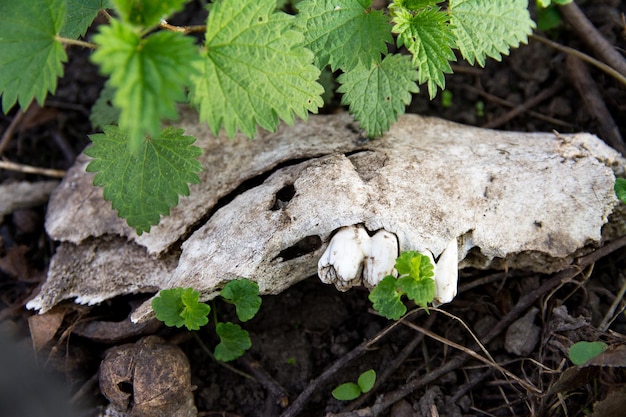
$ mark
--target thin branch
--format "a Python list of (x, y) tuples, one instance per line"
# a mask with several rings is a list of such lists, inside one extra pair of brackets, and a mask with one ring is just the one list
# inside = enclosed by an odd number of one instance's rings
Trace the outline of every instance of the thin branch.
[(564, 83), (559, 79), (548, 88), (543, 90), (536, 95), (530, 98), (521, 104), (512, 109), (503, 115), (492, 120), (482, 125), (483, 128), (496, 128), (506, 123), (525, 112), (551, 97), (559, 91), (563, 87)]
[[(571, 266), (556, 274), (546, 281), (538, 288), (521, 297), (516, 304), (491, 330), (486, 336), (482, 337), (482, 344), (488, 344), (505, 330), (537, 300), (563, 283), (571, 280), (588, 266), (605, 256), (616, 250), (626, 246), (626, 236), (607, 244), (601, 248), (577, 260), (577, 265)], [(351, 412), (326, 415), (330, 417), (376, 417), (404, 397), (434, 381), (446, 374), (459, 368), (470, 358), (466, 353), (459, 353), (443, 365), (416, 379), (409, 382), (397, 390), (383, 395), (378, 402), (371, 406)]]
[(404, 324), (409, 327), (435, 340), (461, 351), (475, 359), (488, 365), (493, 367), (506, 376), (514, 380), (528, 391), (534, 392), (538, 394), (542, 392), (540, 389), (518, 377), (497, 363), (491, 358), (488, 359), (467, 348), (466, 347), (451, 341), (415, 324), (411, 322), (405, 321)]
[(32, 100), (26, 108), (26, 111), (22, 110), (23, 109), (18, 109), (15, 115), (6, 130), (3, 134), (0, 140), (0, 155), (4, 152), (10, 141), (16, 128), (21, 122), (24, 118), (26, 113), (32, 104)]
[(32, 166), (15, 163), (8, 161), (0, 160), (0, 169), (26, 173), (31, 174), (37, 174), (55, 178), (61, 178), (65, 176), (66, 171), (62, 170), (41, 168)]
[(598, 68), (616, 79), (623, 84), (626, 85), (626, 77), (610, 66), (578, 50), (559, 44), (539, 35), (531, 34), (530, 37), (560, 51), (574, 56)]
[[(338, 360), (330, 367), (308, 385), (307, 387), (281, 415), (280, 417), (293, 417), (298, 415), (313, 394), (318, 391), (321, 386), (337, 372), (343, 367), (366, 352), (369, 348), (393, 329), (400, 324), (399, 320), (389, 325), (370, 340), (362, 343)], [(407, 317), (419, 310), (413, 310), (403, 317)]]
[(574, 1), (565, 5), (559, 6), (559, 10), (567, 22), (584, 42), (591, 48), (593, 52), (605, 62), (624, 76), (626, 76), (626, 60), (605, 37), (601, 34), (580, 9)]
[(185, 34), (194, 33), (202, 33), (206, 32), (206, 25), (179, 26), (171, 25), (166, 20), (162, 20), (159, 25), (160, 28), (168, 30)]
[(57, 41), (65, 44), (78, 46), (85, 47), (91, 49), (97, 49), (97, 45), (92, 43), (87, 42), (75, 39), (65, 38), (60, 36), (56, 36), (55, 39)]

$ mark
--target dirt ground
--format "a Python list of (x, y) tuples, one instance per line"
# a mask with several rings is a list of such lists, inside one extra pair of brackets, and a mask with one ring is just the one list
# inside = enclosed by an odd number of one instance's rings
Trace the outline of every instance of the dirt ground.
[[(376, 415), (397, 417), (420, 416), (626, 416), (626, 352), (626, 320), (624, 298), (626, 242), (608, 244), (581, 261), (580, 266), (547, 277), (523, 271), (462, 271), (459, 295), (452, 303), (429, 315), (419, 312), (396, 324), (372, 313), (366, 290), (341, 293), (312, 277), (277, 296), (265, 296), (259, 315), (245, 325), (252, 337), (253, 348), (228, 368), (210, 358), (205, 348), (217, 344), (211, 325), (193, 334), (156, 325), (138, 331), (123, 327), (131, 306), (149, 295), (122, 297), (92, 308), (65, 303), (42, 320), (23, 307), (37, 292), (55, 248), (43, 229), (46, 206), (41, 205), (13, 211), (0, 222), (0, 331), (7, 332), (22, 352), (35, 350), (39, 371), (28, 364), (28, 357), (7, 361), (13, 353), (0, 354), (10, 372), (0, 378), (0, 410), (4, 401), (31, 402), (33, 397), (44, 398), (47, 390), (64, 390), (79, 416), (99, 416), (107, 402), (99, 387), (99, 366), (108, 348), (136, 342), (141, 336), (156, 335), (181, 348), (191, 365), (194, 401), (200, 416), (269, 416)], [(408, 111), (478, 126), (525, 131), (593, 132), (616, 146), (617, 137), (626, 135), (626, 87), (596, 68), (572, 63), (565, 53), (534, 39), (499, 62), (489, 60), (485, 68), (471, 67), (459, 60), (446, 84), (452, 100), (444, 105), (441, 94), (431, 102), (424, 93), (415, 97)], [(31, 108), (16, 127), (2, 154), (2, 159), (26, 165), (65, 170), (88, 143), (87, 135), (94, 132), (87, 117), (104, 81), (88, 61), (88, 52), (70, 48), (67, 68), (55, 95), (48, 98), (44, 108)], [(605, 37), (623, 54), (626, 49), (626, 4), (617, 0), (587, 1), (580, 7)], [(616, 353), (597, 366), (574, 367), (568, 358), (568, 347), (580, 340), (605, 342)], [(352, 403), (332, 399), (331, 390), (342, 382), (355, 381), (360, 373), (373, 368), (379, 376), (375, 388)], [(550, 39), (584, 52), (594, 54), (570, 27), (564, 26), (547, 34)], [(47, 176), (6, 170), (0, 171), (0, 182), (49, 180)], [(0, 116), (0, 131), (5, 133), (16, 116), (16, 111)], [(131, 393), (133, 387), (123, 380), (117, 386), (121, 393)], [(197, 3), (193, 3), (187, 15), (199, 19)], [(54, 373), (56, 381), (42, 378), (42, 368)], [(467, 354), (474, 350), (489, 360), (485, 363)], [(137, 416), (156, 416), (163, 405)], [(29, 415), (67, 415), (48, 407), (48, 413)], [(232, 316), (231, 305), (222, 305), (220, 310)], [(476, 347), (474, 335), (489, 355)], [(173, 390), (176, 382), (171, 380), (164, 390)], [(592, 98), (595, 90), (604, 109)], [(466, 326), (451, 316), (461, 317)]]

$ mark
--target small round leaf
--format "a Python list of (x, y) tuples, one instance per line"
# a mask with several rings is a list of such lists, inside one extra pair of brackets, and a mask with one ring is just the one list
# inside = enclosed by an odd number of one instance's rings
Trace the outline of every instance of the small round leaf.
[(357, 382), (360, 389), (362, 393), (366, 393), (370, 391), (373, 387), (376, 381), (376, 373), (372, 368), (362, 373), (359, 377)]
[(345, 383), (340, 385), (332, 391), (332, 395), (335, 399), (343, 401), (348, 401), (353, 400), (359, 397), (361, 393), (359, 386), (351, 382)]
[(603, 352), (607, 349), (607, 344), (599, 341), (591, 342), (582, 341), (573, 344), (570, 348), (569, 353), (569, 357), (572, 362), (576, 365), (582, 365), (591, 359), (597, 356)]

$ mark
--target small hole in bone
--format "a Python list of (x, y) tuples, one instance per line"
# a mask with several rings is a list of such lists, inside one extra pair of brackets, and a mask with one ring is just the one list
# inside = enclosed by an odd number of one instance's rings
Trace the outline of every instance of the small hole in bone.
[(128, 394), (130, 394), (132, 399), (133, 391), (133, 386), (130, 382), (124, 381), (118, 383), (118, 389), (122, 392)]
[(305, 237), (292, 246), (288, 248), (281, 251), (276, 258), (282, 258), (283, 261), (286, 261), (294, 259), (313, 252), (319, 249), (322, 245), (322, 241), (320, 237), (316, 235), (312, 235)]
[(294, 197), (296, 191), (293, 184), (289, 184), (281, 188), (277, 193), (276, 191), (274, 202), (271, 208), (274, 211), (284, 209), (287, 205), (290, 200)]

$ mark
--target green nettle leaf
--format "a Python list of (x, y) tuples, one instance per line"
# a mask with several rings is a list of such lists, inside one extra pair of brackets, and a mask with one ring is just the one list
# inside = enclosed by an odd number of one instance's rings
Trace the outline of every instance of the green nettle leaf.
[(396, 269), (400, 275), (410, 275), (414, 280), (418, 280), (432, 278), (434, 274), (434, 266), (428, 257), (416, 251), (406, 251), (401, 253), (400, 257), (397, 258), (395, 265)]
[(342, 401), (349, 401), (353, 400), (357, 398), (361, 395), (361, 391), (358, 385), (352, 382), (348, 382), (340, 385), (332, 391), (332, 396), (336, 399)]
[(401, 300), (402, 292), (398, 290), (397, 279), (391, 275), (385, 277), (370, 293), (368, 297), (373, 304), (373, 308), (383, 316), (389, 319), (397, 320), (406, 313), (406, 307)]
[(91, 109), (90, 118), (91, 125), (95, 128), (102, 128), (107, 125), (112, 125), (117, 124), (120, 114), (120, 110), (114, 106), (112, 101), (116, 90), (107, 82), (102, 90), (98, 98)]
[(520, 0), (497, 1), (492, 0), (449, 0), (449, 7), (450, 21), (453, 32), (457, 39), (457, 44), (464, 58), (472, 65), (476, 61), (480, 66), (484, 66), (486, 55), (500, 61), (503, 54), (508, 54), (511, 47), (518, 47), (521, 41), (525, 44), (535, 25), (528, 11), (528, 0)]
[(457, 61), (452, 49), (455, 45), (455, 38), (448, 22), (449, 15), (436, 7), (428, 7), (414, 14), (406, 9), (397, 9), (392, 20), (395, 24), (392, 31), (399, 34), (397, 41), (399, 47), (406, 46), (413, 56), (413, 64), (418, 67), (419, 83), (427, 82), (429, 94), (432, 100), (436, 95), (438, 85), (441, 89), (445, 88), (445, 73), (453, 73), (449, 61)]
[(215, 358), (221, 361), (226, 362), (236, 359), (243, 355), (252, 345), (248, 332), (244, 330), (238, 325), (229, 322), (223, 323), (219, 322), (216, 326), (216, 332), (220, 338), (220, 343), (215, 348), (214, 352)]
[(626, 203), (626, 179), (622, 178), (617, 178), (614, 184), (614, 190), (618, 199), (625, 203)]
[(568, 4), (572, 2), (574, 0), (536, 0), (537, 6), (538, 6), (542, 8), (546, 8), (550, 6), (551, 4), (562, 5)]
[(202, 62), (199, 66), (200, 74), (193, 77), (194, 85), (191, 91), (191, 101), (199, 107), (201, 119), (207, 122), (215, 134), (223, 126), (231, 138), (239, 129), (249, 137), (255, 135), (257, 124), (272, 132), (278, 126), (279, 118), (291, 125), (294, 120), (294, 113), (306, 121), (308, 111), (315, 112), (324, 104), (321, 98), (323, 87), (316, 82), (321, 72), (312, 64), (313, 54), (303, 47), (303, 35), (291, 29), (295, 18), (282, 12), (275, 12), (275, 0), (222, 0), (213, 3), (207, 24), (206, 41), (206, 53)]
[(259, 288), (257, 283), (244, 278), (241, 279), (229, 281), (221, 291), (221, 296), (226, 300), (234, 304), (236, 308), (236, 313), (239, 319), (243, 322), (247, 321), (254, 317), (260, 308), (262, 301), (261, 297), (259, 295)]
[(114, 19), (110, 25), (102, 25), (98, 34), (94, 38), (94, 42), (100, 46), (92, 55), (92, 61), (100, 65), (101, 72), (111, 76), (109, 81), (116, 90), (113, 100), (114, 105), (121, 110), (119, 127), (129, 133), (131, 150), (135, 153), (139, 148), (146, 135), (158, 136), (161, 118), (175, 119), (178, 115), (176, 101), (186, 101), (185, 86), (189, 86), (191, 74), (195, 73), (195, 64), (199, 56), (191, 37), (172, 32), (157, 32), (143, 38), (130, 26)]
[(158, 224), (161, 215), (168, 215), (170, 208), (178, 204), (178, 195), (189, 195), (188, 183), (200, 183), (197, 173), (203, 169), (196, 159), (202, 152), (200, 148), (192, 146), (195, 138), (183, 135), (183, 129), (167, 128), (157, 136), (142, 142), (138, 151), (133, 153), (127, 149), (128, 135), (115, 126), (105, 126), (103, 134), (95, 134), (90, 137), (94, 144), (84, 152), (95, 159), (87, 166), (87, 171), (97, 173), (94, 179), (94, 185), (104, 187), (104, 199), (112, 202), (112, 207), (141, 235), (144, 231), (148, 232), (151, 226)]
[(157, 25), (161, 19), (165, 18), (174, 13), (182, 9), (187, 0), (112, 0), (116, 9), (124, 21), (136, 26), (145, 27), (151, 27)]
[(338, 81), (341, 84), (337, 91), (343, 93), (342, 104), (348, 104), (351, 112), (370, 137), (380, 136), (389, 129), (390, 123), (395, 122), (400, 114), (404, 114), (405, 106), (411, 102), (411, 94), (420, 91), (415, 81), (419, 76), (413, 67), (408, 56), (396, 54), (386, 56), (381, 63), (368, 67), (361, 65), (339, 76)]
[(65, 0), (37, 0), (19, 1), (5, 0), (0, 2), (0, 14), (2, 21), (0, 25), (0, 93), (2, 97), (2, 109), (5, 114), (17, 101), (24, 110), (34, 98), (42, 106), (48, 92), (52, 93), (56, 90), (57, 80), (63, 73), (63, 63), (68, 59), (62, 45), (56, 38), (62, 27), (66, 11)]
[(181, 299), (184, 307), (180, 314), (183, 319), (188, 330), (197, 330), (208, 323), (208, 315), (210, 311), (210, 306), (204, 303), (199, 302), (199, 293), (191, 288), (186, 288), (181, 295)]
[(64, 37), (74, 39), (84, 35), (98, 14), (100, 9), (112, 8), (111, 0), (65, 0), (67, 5), (67, 12), (61, 34)]
[(370, 9), (372, 0), (306, 0), (298, 4), (298, 24), (302, 27), (306, 40), (306, 46), (314, 52), (317, 65), (322, 68), (329, 64), (333, 71), (340, 68), (345, 71), (350, 70), (360, 64), (367, 68), (381, 61), (381, 56), (387, 53), (386, 43), (393, 42), (387, 17), (379, 10)]
[(357, 383), (362, 393), (366, 393), (370, 391), (373, 387), (376, 381), (376, 373), (372, 368), (362, 373), (358, 378)]
[(569, 350), (569, 357), (572, 362), (576, 365), (582, 365), (600, 354), (605, 351), (608, 347), (606, 343), (598, 341), (590, 342), (582, 341), (573, 344)]

